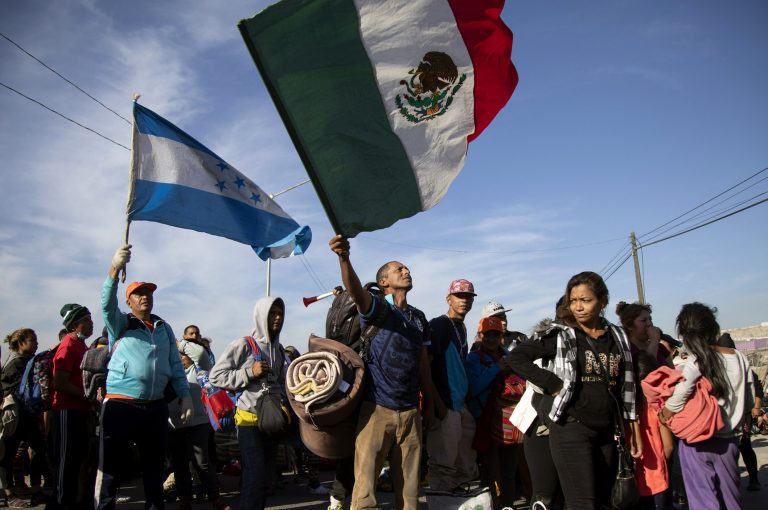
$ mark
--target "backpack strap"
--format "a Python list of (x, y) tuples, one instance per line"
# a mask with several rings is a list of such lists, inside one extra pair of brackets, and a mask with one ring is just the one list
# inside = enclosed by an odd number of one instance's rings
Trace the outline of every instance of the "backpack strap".
[(261, 351), (257, 344), (255, 340), (252, 336), (245, 336), (244, 338), (250, 347), (252, 355), (255, 361), (262, 361), (262, 356)]

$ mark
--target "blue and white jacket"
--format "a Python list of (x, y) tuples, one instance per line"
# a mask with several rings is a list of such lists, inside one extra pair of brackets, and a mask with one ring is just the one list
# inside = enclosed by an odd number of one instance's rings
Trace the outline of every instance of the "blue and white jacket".
[(108, 276), (103, 285), (101, 300), (103, 318), (108, 331), (109, 341), (109, 348), (113, 349), (115, 341), (119, 338), (119, 342), (112, 352), (108, 367), (107, 384), (107, 394), (120, 395), (144, 401), (160, 400), (164, 398), (164, 390), (170, 380), (178, 397), (185, 397), (190, 395), (189, 387), (178, 351), (174, 334), (170, 326), (157, 316), (152, 315), (151, 320), (154, 326), (154, 332), (150, 330), (143, 322), (132, 314), (127, 314), (120, 311), (117, 304), (117, 280)]

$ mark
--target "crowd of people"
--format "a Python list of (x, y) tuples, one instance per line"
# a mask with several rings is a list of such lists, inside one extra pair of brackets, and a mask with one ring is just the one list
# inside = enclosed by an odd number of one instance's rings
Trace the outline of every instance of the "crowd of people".
[[(221, 494), (212, 445), (213, 430), (200, 376), (204, 372), (211, 385), (230, 392), (241, 468), (240, 508), (264, 509), (274, 480), (277, 442), (289, 443), (311, 467), (310, 491), (329, 495), (329, 510), (378, 508), (377, 494), (386, 462), (397, 508), (416, 510), (421, 486), (433, 494), (456, 494), (473, 482), (489, 489), (494, 510), (510, 508), (523, 496), (533, 508), (578, 510), (611, 507), (612, 489), (622, 454), (634, 465), (639, 509), (741, 508), (738, 457), (741, 451), (750, 476), (749, 490), (759, 490), (756, 461), (749, 439), (751, 416), (759, 417), (762, 387), (728, 334), (721, 335), (715, 309), (697, 302), (683, 305), (676, 319), (678, 339), (664, 334), (652, 322), (650, 305), (620, 302), (615, 308), (621, 324), (612, 324), (603, 317), (609, 302), (609, 291), (600, 275), (587, 271), (571, 276), (550, 317), (541, 321), (530, 336), (508, 329), (505, 306), (492, 301), (484, 305), (478, 325), (465, 323), (477, 295), (472, 282), (457, 278), (448, 285), (445, 314), (429, 319), (407, 300), (414, 283), (407, 265), (394, 260), (382, 265), (374, 277), (381, 293), (366, 290), (351, 263), (349, 240), (337, 235), (328, 244), (338, 258), (342, 283), (358, 310), (362, 329), (376, 328), (365, 348), (366, 383), (354, 437), (354, 454), (337, 462), (336, 481), (328, 489), (317, 480), (317, 458), (284, 433), (279, 441), (270, 428), (275, 420), (292, 421), (286, 401), (286, 372), (299, 352), (280, 343), (286, 305), (280, 297), (266, 297), (255, 303), (252, 332), (231, 342), (217, 360), (197, 325), (188, 325), (178, 340), (169, 324), (153, 313), (155, 283), (133, 282), (124, 289), (128, 314), (118, 307), (118, 277), (130, 259), (129, 244), (116, 251), (102, 288), (103, 335), (89, 346), (94, 327), (90, 311), (77, 303), (63, 306), (59, 346), (51, 350), (52, 395), (51, 410), (31, 408), (18, 393), (28, 367), (39, 346), (34, 330), (22, 327), (5, 337), (10, 353), (2, 368), (3, 407), (0, 434), (0, 482), (9, 508), (24, 508), (44, 502), (52, 510), (114, 510), (125, 461), (136, 451), (148, 509), (164, 509), (167, 497), (164, 483), (171, 472), (181, 510), (189, 510), (194, 499), (191, 465), (213, 510), (229, 510)], [(105, 383), (97, 398), (86, 397), (81, 364), (88, 349), (109, 349), (110, 358)], [(29, 487), (18, 473), (19, 459), (28, 459)]]

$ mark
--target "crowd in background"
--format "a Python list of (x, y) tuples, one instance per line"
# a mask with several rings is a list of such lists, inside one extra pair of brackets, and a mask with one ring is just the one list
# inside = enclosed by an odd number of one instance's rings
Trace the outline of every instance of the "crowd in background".
[[(761, 419), (762, 390), (747, 361), (717, 324), (716, 309), (700, 303), (683, 304), (676, 320), (678, 339), (662, 333), (652, 322), (650, 305), (620, 302), (615, 308), (621, 324), (613, 325), (603, 317), (610, 298), (605, 282), (594, 272), (573, 275), (555, 305), (552, 318), (542, 319), (530, 336), (508, 329), (505, 306), (488, 300), (477, 325), (464, 322), (477, 296), (473, 283), (461, 278), (449, 282), (445, 314), (429, 319), (406, 300), (414, 284), (407, 266), (394, 260), (383, 265), (375, 275), (381, 294), (364, 289), (351, 264), (349, 240), (336, 236), (329, 247), (339, 258), (341, 279), (359, 311), (362, 326), (376, 328), (362, 353), (368, 377), (356, 430), (354, 455), (337, 462), (337, 477), (331, 488), (319, 483), (319, 458), (305, 448), (296, 433), (271, 434), (265, 427), (270, 401), (285, 402), (287, 367), (300, 353), (280, 343), (286, 308), (281, 298), (267, 297), (255, 303), (252, 332), (231, 342), (216, 360), (198, 325), (187, 325), (179, 339), (164, 320), (153, 313), (154, 283), (134, 282), (125, 288), (126, 313), (117, 305), (118, 276), (130, 259), (130, 245), (117, 250), (102, 289), (101, 308), (105, 326), (100, 337), (88, 345), (94, 326), (90, 310), (76, 303), (63, 306), (60, 342), (50, 352), (51, 408), (32, 407), (19, 391), (39, 346), (34, 330), (22, 327), (5, 336), (9, 354), (2, 368), (3, 403), (0, 481), (8, 507), (23, 508), (43, 503), (53, 510), (114, 509), (127, 458), (134, 459), (143, 481), (147, 508), (163, 509), (172, 488), (180, 510), (189, 510), (195, 498), (194, 480), (214, 510), (228, 510), (229, 504), (221, 497), (214, 430), (203, 397), (208, 384), (234, 394), (233, 416), (241, 478), (240, 507), (263, 509), (280, 476), (276, 463), (278, 444), (288, 449), (306, 475), (310, 493), (329, 496), (329, 508), (377, 508), (376, 495), (390, 480), (397, 508), (417, 509), (420, 486), (435, 494), (455, 494), (458, 488), (476, 483), (489, 488), (494, 509), (511, 508), (521, 497), (537, 508), (595, 509), (608, 504), (622, 454), (633, 464), (640, 508), (741, 508), (738, 455), (742, 454), (750, 477), (748, 490), (760, 490), (755, 455), (750, 446), (751, 418)], [(81, 363), (88, 349), (109, 349), (109, 370), (95, 398), (84, 383)]]

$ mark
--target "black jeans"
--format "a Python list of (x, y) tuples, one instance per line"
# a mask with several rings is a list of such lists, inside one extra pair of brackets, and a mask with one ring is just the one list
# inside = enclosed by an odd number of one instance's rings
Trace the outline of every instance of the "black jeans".
[(193, 498), (192, 489), (192, 480), (189, 465), (192, 463), (200, 479), (210, 501), (217, 501), (220, 495), (219, 482), (214, 466), (210, 461), (208, 448), (210, 427), (207, 423), (187, 427), (173, 428), (168, 429), (168, 441), (177, 491), (181, 502), (192, 502)]
[(602, 505), (610, 507), (610, 495), (616, 472), (617, 462), (617, 451), (613, 436), (613, 426), (597, 429), (593, 429), (569, 418), (565, 423), (553, 423), (550, 428), (550, 446), (553, 460), (557, 470), (568, 510), (596, 510)]
[(758, 471), (757, 458), (751, 444), (751, 439), (749, 434), (742, 434), (738, 447), (743, 461), (746, 467), (749, 477), (750, 482), (754, 482), (758, 481)]
[(47, 479), (51, 474), (46, 461), (46, 451), (45, 440), (40, 425), (40, 417), (20, 408), (18, 416), (19, 421), (16, 430), (12, 436), (4, 438), (5, 452), (1, 465), (5, 470), (8, 488), (13, 488), (13, 468), (15, 455), (21, 442), (25, 441), (28, 447), (34, 452), (30, 462), (30, 478), (35, 480), (38, 484), (42, 474)]
[(531, 502), (540, 501), (548, 508), (553, 508), (552, 504), (559, 492), (558, 487), (559, 483), (557, 473), (550, 450), (549, 436), (536, 436), (536, 430), (541, 423), (537, 417), (529, 428), (524, 437), (523, 447), (531, 478), (532, 492)]

